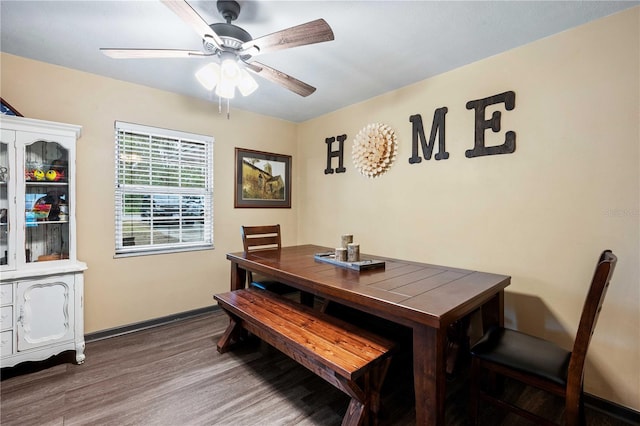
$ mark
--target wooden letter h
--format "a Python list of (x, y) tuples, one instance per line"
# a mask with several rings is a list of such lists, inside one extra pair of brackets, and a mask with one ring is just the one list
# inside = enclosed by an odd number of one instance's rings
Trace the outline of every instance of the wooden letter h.
[[(336, 137), (326, 138), (325, 142), (327, 145), (327, 166), (323, 173), (328, 174), (333, 174), (335, 169), (335, 173), (343, 173), (347, 170), (343, 166), (344, 146), (344, 142), (348, 136), (345, 134)], [(338, 157), (338, 168), (334, 169), (331, 166), (331, 159), (334, 157)], [(337, 151), (332, 151), (331, 148), (333, 143), (337, 140), (339, 142), (339, 146)]]

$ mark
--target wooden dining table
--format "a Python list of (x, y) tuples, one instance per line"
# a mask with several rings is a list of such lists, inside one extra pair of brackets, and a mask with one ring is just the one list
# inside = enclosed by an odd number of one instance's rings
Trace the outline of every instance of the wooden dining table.
[(231, 290), (245, 287), (247, 271), (269, 276), (309, 294), (321, 297), (411, 328), (413, 343), (413, 365), (416, 417), (416, 425), (445, 425), (446, 361), (447, 327), (480, 308), (484, 330), (494, 324), (503, 325), (504, 288), (511, 284), (509, 276), (364, 254), (360, 258), (384, 261), (384, 267), (356, 270), (320, 261), (315, 258), (316, 254), (329, 252), (334, 249), (315, 245), (298, 245), (275, 250), (229, 253), (226, 258), (231, 261)]

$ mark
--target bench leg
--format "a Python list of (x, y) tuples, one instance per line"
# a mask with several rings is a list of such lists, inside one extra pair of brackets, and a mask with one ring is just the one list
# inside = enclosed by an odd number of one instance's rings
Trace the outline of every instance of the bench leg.
[[(337, 381), (334, 384), (341, 390), (351, 397), (351, 399), (345, 415), (342, 422), (342, 426), (360, 426), (365, 424), (369, 409), (369, 403), (366, 392), (356, 383), (340, 376), (336, 376)], [(368, 378), (365, 378), (365, 383), (368, 382)], [(365, 376), (369, 375), (365, 372)]]
[(367, 411), (364, 405), (359, 401), (358, 402), (355, 398), (351, 398), (347, 411), (344, 417), (341, 426), (361, 426), (365, 424), (366, 417)]
[(368, 372), (361, 377), (364, 389), (354, 382), (338, 376), (336, 376), (338, 388), (350, 396), (351, 400), (344, 418), (343, 417), (342, 426), (358, 426), (368, 424), (377, 425), (381, 406), (381, 389), (389, 367), (391, 362), (391, 357), (387, 357), (378, 363)]
[(233, 343), (238, 341), (238, 338), (242, 329), (240, 323), (234, 318), (230, 316), (230, 321), (228, 327), (220, 338), (217, 344), (217, 349), (220, 354), (224, 353), (230, 349), (230, 347)]

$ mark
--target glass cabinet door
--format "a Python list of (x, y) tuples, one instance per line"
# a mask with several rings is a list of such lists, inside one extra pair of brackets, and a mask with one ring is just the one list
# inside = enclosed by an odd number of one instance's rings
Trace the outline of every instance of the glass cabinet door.
[(25, 146), (24, 158), (25, 184), (25, 248), (23, 254), (25, 263), (39, 262), (65, 259), (69, 259), (69, 201), (68, 166), (69, 152), (59, 143), (40, 140)]
[(9, 159), (10, 155), (9, 148), (9, 143), (2, 141), (0, 144), (0, 268), (7, 267), (12, 259), (11, 253), (13, 253), (14, 247), (11, 246), (12, 242), (10, 238), (10, 213), (9, 178), (10, 164)]

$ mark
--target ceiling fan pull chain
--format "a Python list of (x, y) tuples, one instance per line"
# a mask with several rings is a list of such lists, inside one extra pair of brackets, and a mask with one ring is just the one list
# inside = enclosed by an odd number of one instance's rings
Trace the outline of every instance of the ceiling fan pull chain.
[[(222, 114), (222, 101), (223, 97), (222, 96), (218, 96), (218, 110), (219, 114)], [(227, 115), (227, 119), (230, 119), (230, 99), (228, 98), (226, 98)]]

